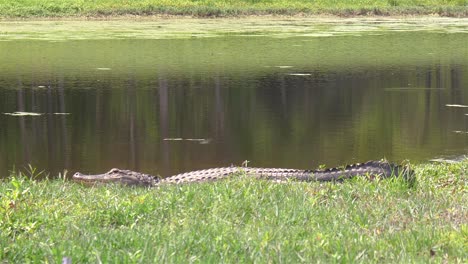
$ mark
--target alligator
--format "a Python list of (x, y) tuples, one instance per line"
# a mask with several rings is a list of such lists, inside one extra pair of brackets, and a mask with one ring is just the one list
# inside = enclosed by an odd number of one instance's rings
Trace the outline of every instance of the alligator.
[(214, 168), (194, 171), (179, 174), (166, 178), (162, 178), (129, 170), (124, 170), (115, 168), (103, 174), (88, 175), (78, 172), (74, 174), (72, 178), (74, 181), (86, 184), (105, 183), (117, 182), (126, 185), (154, 187), (166, 184), (178, 184), (196, 182), (205, 182), (223, 179), (235, 174), (244, 174), (258, 178), (279, 181), (291, 180), (300, 181), (334, 181), (339, 182), (357, 176), (366, 176), (370, 179), (378, 178), (401, 177), (410, 180), (414, 173), (408, 166), (402, 166), (384, 161), (370, 161), (363, 163), (359, 163), (335, 168), (311, 170), (276, 168), (233, 167)]

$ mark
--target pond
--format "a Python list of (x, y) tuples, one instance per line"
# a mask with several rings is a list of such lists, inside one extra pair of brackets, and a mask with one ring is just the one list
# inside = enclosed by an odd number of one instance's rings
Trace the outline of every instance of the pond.
[[(29, 165), (55, 175), (59, 172), (103, 172), (113, 167), (123, 168), (166, 176), (185, 171), (213, 167), (239, 165), (247, 159), (250, 166), (308, 168), (315, 168), (322, 164), (330, 166), (382, 158), (397, 162), (405, 160), (420, 162), (436, 157), (466, 154), (468, 147), (468, 56), (468, 20), (459, 19), (344, 19), (340, 20), (271, 18), (267, 19), (209, 20), (171, 19), (128, 21), (0, 21), (0, 175), (5, 178), (10, 170), (26, 170)], [(36, 115), (14, 115), (15, 112), (35, 113)]]

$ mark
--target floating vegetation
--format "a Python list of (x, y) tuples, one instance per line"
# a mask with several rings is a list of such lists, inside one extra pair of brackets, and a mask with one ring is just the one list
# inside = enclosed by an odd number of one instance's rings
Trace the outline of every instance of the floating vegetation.
[(291, 73), (287, 75), (294, 76), (311, 76), (311, 74), (309, 73)]
[(468, 131), (461, 131), (457, 130), (452, 132), (455, 132), (453, 133), (462, 134), (468, 134)]
[(302, 34), (299, 36), (304, 37), (332, 37), (336, 35), (332, 33), (323, 32), (325, 33), (316, 33)]
[(39, 116), (43, 115), (43, 113), (29, 112), (25, 112), (17, 111), (19, 112), (7, 113), (3, 113), (4, 115), (17, 116)]
[[(40, 116), (46, 114), (44, 113), (30, 112), (26, 112), (18, 111), (17, 112), (9, 113), (3, 113), (4, 115), (15, 116)], [(72, 113), (62, 112), (55, 112), (50, 114), (57, 115), (69, 115)]]
[[(24, 39), (33, 39), (50, 41), (60, 41), (86, 39), (169, 39), (192, 38), (195, 34), (197, 38), (203, 37), (224, 36), (227, 32), (244, 36), (252, 36), (265, 35), (275, 37), (311, 37), (302, 41), (311, 41), (312, 38), (362, 34), (367, 35), (376, 35), (389, 32), (436, 30), (440, 32), (457, 33), (467, 33), (467, 19), (461, 18), (444, 18), (428, 17), (402, 19), (396, 18), (372, 18), (368, 17), (346, 18), (291, 17), (286, 21), (282, 18), (270, 17), (266, 19), (255, 17), (240, 19), (210, 19), (170, 18), (156, 21), (141, 19), (136, 23), (129, 19), (102, 21), (85, 20), (73, 21), (24, 21), (18, 22), (0, 21), (0, 41)], [(39, 7), (41, 13), (45, 12), (43, 7)]]
[(111, 70), (111, 68), (96, 68), (96, 70), (107, 71)]
[(453, 107), (464, 108), (468, 108), (468, 105), (453, 104), (446, 104), (447, 107)]
[(281, 69), (291, 68), (295, 67), (293, 66), (285, 65), (282, 65), (278, 66), (273, 66)]
[(31, 88), (34, 90), (42, 90), (49, 89), (52, 87), (49, 85), (40, 85), (36, 86), (32, 86)]
[(194, 141), (199, 143), (200, 144), (209, 144), (212, 140), (213, 139), (195, 138), (165, 138), (162, 140), (167, 141)]

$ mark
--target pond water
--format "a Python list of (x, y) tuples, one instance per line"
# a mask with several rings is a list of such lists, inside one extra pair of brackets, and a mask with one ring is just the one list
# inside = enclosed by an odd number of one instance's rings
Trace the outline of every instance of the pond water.
[[(422, 162), (435, 157), (466, 154), (468, 147), (468, 107), (468, 71), (468, 22), (464, 20), (365, 20), (315, 21), (311, 19), (276, 19), (270, 20), (193, 20), (129, 21), (0, 22), (0, 155), (0, 176), (5, 177), (11, 169), (26, 170), (28, 165), (55, 174), (62, 171), (103, 172), (115, 166), (165, 176), (184, 171), (213, 167), (239, 165), (246, 159), (251, 166), (313, 168), (323, 164), (330, 166), (382, 158), (397, 162), (404, 160)], [(14, 112), (40, 113), (40, 115), (14, 116)]]

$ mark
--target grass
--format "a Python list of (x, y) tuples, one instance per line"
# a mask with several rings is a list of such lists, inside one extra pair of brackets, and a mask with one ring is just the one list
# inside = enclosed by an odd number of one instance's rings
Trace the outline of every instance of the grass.
[(468, 0), (462, 0), (339, 0), (253, 0), (135, 0), (131, 1), (123, 0), (97, 0), (93, 1), (75, 0), (0, 0), (0, 17), (48, 17), (93, 16), (148, 15), (183, 15), (207, 17), (212, 16), (262, 15), (266, 14), (289, 15), (306, 14), (304, 15), (327, 14), (346, 16), (355, 15), (420, 15), (437, 14), (447, 16), (461, 16), (466, 17), (468, 13)]
[(150, 189), (121, 187), (116, 185), (85, 187), (63, 179), (36, 181), (19, 173), (0, 183), (0, 259), (4, 262), (20, 263), (31, 262), (60, 262), (63, 257), (70, 257), (74, 263), (102, 262), (106, 263), (197, 262), (344, 262), (405, 262), (466, 263), (468, 242), (466, 173), (468, 168), (468, 162), (455, 164), (425, 165), (416, 166), (417, 184), (411, 188), (401, 178), (370, 182), (360, 178), (342, 184), (289, 182), (285, 184), (254, 180), (243, 176), (213, 183), (172, 186)]

